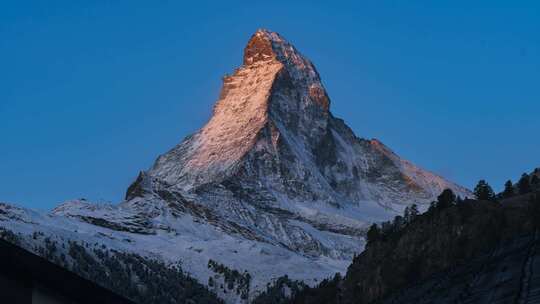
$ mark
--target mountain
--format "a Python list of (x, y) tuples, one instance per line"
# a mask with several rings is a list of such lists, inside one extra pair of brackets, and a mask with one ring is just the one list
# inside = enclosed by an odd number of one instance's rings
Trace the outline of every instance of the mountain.
[(82, 242), (159, 260), (171, 265), (181, 264), (182, 269), (204, 284), (228, 303), (245, 303), (266, 288), (267, 284), (285, 275), (312, 285), (337, 272), (343, 272), (353, 257), (363, 249), (365, 232), (371, 223), (388, 219), (401, 212), (406, 206), (416, 203), (423, 209), (446, 187), (463, 197), (472, 196), (468, 190), (420, 168), (398, 156), (378, 140), (358, 138), (345, 123), (330, 112), (330, 99), (313, 64), (277, 33), (259, 29), (246, 44), (242, 66), (223, 78), (223, 86), (211, 118), (203, 128), (157, 159), (152, 168), (140, 174), (127, 191), (125, 200), (118, 205), (100, 205), (82, 200), (68, 201), (47, 214), (0, 204), (0, 226), (14, 234), (25, 247), (36, 251), (32, 235), (37, 232), (43, 233), (59, 243)]
[[(384, 207), (393, 208), (393, 204), (417, 203), (430, 201), (444, 189), (449, 188), (463, 195), (469, 195), (468, 191), (433, 174), (425, 171), (400, 158), (378, 140), (368, 140), (357, 138), (349, 127), (330, 112), (330, 99), (313, 64), (298, 52), (295, 48), (276, 33), (260, 29), (251, 38), (244, 51), (243, 65), (232, 75), (224, 77), (223, 87), (211, 119), (202, 129), (159, 158), (152, 169), (147, 174), (150, 180), (157, 180), (168, 189), (185, 192), (209, 193), (220, 184), (228, 192), (235, 194), (237, 186), (257, 193), (256, 201), (264, 200), (276, 206), (284, 201), (288, 205), (300, 202), (320, 202), (326, 205), (341, 207), (362, 202), (374, 202)], [(137, 195), (128, 193), (127, 200)]]

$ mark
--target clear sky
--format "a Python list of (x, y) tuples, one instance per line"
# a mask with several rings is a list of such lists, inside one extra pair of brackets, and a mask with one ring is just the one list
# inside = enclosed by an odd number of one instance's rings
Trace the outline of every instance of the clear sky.
[(361, 138), (378, 138), (406, 159), (468, 187), (473, 187), (478, 179), (485, 178), (498, 190), (507, 178), (514, 178), (540, 164), (540, 4), (535, 1), (418, 1), (350, 1), (324, 1), (319, 4), (315, 1), (219, 1), (5, 1), (0, 7), (0, 200), (34, 208), (46, 210), (67, 199), (84, 197), (92, 200), (118, 202), (139, 171), (149, 168), (158, 155), (165, 152), (206, 122), (219, 92), (222, 76), (240, 65), (244, 45), (255, 30), (262, 27), (279, 32), (315, 63), (330, 94), (333, 114), (343, 118)]

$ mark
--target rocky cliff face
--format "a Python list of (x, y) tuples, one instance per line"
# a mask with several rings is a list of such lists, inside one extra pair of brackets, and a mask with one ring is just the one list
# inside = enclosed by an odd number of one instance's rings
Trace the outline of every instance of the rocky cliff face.
[[(71, 237), (75, 231), (85, 237), (125, 251), (141, 252), (170, 261), (181, 261), (183, 268), (204, 283), (211, 282), (215, 292), (230, 302), (244, 302), (273, 279), (283, 275), (312, 284), (323, 278), (344, 270), (354, 255), (362, 250), (364, 232), (371, 222), (390, 218), (410, 203), (424, 204), (430, 202), (446, 187), (463, 196), (470, 196), (469, 191), (400, 158), (378, 140), (359, 139), (348, 126), (330, 112), (330, 99), (313, 64), (277, 33), (259, 29), (251, 38), (244, 51), (243, 65), (231, 75), (224, 77), (223, 87), (210, 120), (203, 128), (157, 159), (153, 167), (140, 175), (127, 191), (126, 200), (117, 206), (99, 206), (83, 201), (68, 202), (58, 207), (49, 215), (39, 215), (20, 209), (7, 211), (1, 224), (23, 231), (42, 230)], [(234, 293), (218, 282), (225, 280), (214, 269), (220, 269), (221, 273), (250, 273), (248, 289)], [(211, 259), (213, 267), (207, 266)]]

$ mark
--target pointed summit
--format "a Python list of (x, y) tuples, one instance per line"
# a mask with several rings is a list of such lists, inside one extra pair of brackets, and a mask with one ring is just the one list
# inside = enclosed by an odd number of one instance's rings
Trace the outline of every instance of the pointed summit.
[(356, 204), (364, 201), (375, 202), (390, 208), (392, 204), (429, 202), (445, 188), (452, 188), (456, 193), (466, 196), (466, 190), (403, 160), (380, 142), (359, 139), (343, 121), (334, 117), (330, 112), (330, 99), (313, 64), (279, 34), (261, 28), (251, 36), (244, 50), (243, 65), (232, 75), (224, 77), (222, 90), (210, 120), (203, 128), (157, 160), (154, 166), (148, 173), (148, 179), (186, 192), (199, 192), (213, 185), (226, 188), (241, 183), (234, 189), (249, 188), (254, 193), (269, 195), (264, 200), (320, 201), (339, 206), (345, 202)]
[(279, 34), (265, 29), (258, 29), (251, 37), (244, 50), (243, 64), (246, 66), (267, 62), (279, 62), (283, 64), (288, 74), (292, 81), (297, 87), (301, 88), (310, 96), (313, 101), (319, 104), (326, 110), (329, 108), (330, 102), (326, 92), (322, 84), (318, 73), (314, 65), (305, 57), (291, 44)]
[(285, 64), (292, 58), (299, 62), (302, 61), (307, 61), (290, 43), (279, 34), (265, 29), (258, 29), (251, 37), (244, 49), (244, 65), (254, 64), (260, 61), (276, 60)]
[(261, 61), (276, 59), (276, 55), (272, 46), (272, 34), (277, 35), (277, 33), (273, 33), (263, 29), (259, 29), (256, 33), (254, 33), (248, 42), (244, 50), (243, 65), (249, 65)]
[(265, 29), (259, 29), (252, 35), (244, 49), (244, 65), (254, 64), (260, 61), (276, 60), (285, 64), (295, 63), (297, 64), (310, 62), (297, 51), (295, 47), (279, 34)]

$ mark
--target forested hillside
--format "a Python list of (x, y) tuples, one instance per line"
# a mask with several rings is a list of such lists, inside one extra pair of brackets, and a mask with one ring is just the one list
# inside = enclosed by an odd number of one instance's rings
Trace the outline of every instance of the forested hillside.
[[(403, 216), (397, 216), (393, 221), (371, 226), (368, 234), (368, 241), (365, 251), (355, 257), (343, 279), (338, 275), (321, 283), (315, 288), (300, 288), (282, 302), (299, 304), (332, 303), (491, 303), (499, 301), (503, 303), (535, 303), (540, 297), (540, 255), (537, 231), (540, 224), (540, 195), (537, 169), (532, 174), (524, 174), (517, 183), (508, 182), (505, 191), (496, 195), (487, 182), (481, 180), (475, 189), (476, 199), (462, 199), (455, 196), (451, 190), (445, 190), (424, 214), (418, 214), (415, 208), (408, 208)], [(284, 294), (283, 289), (273, 288), (274, 294)]]

